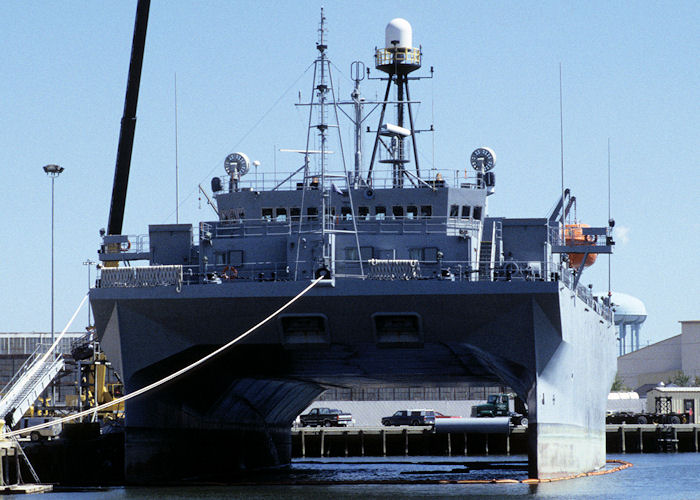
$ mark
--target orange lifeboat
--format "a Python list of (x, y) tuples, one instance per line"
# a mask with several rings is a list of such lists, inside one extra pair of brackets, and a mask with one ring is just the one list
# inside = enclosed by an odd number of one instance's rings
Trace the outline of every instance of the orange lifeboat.
[[(565, 226), (565, 242), (567, 246), (594, 245), (596, 242), (597, 237), (594, 235), (583, 235), (583, 228), (591, 227), (586, 224), (569, 224)], [(584, 253), (569, 253), (568, 255), (570, 265), (574, 268), (578, 268), (583, 261)], [(587, 257), (584, 266), (587, 267), (595, 263), (597, 257), (597, 253), (590, 253)]]

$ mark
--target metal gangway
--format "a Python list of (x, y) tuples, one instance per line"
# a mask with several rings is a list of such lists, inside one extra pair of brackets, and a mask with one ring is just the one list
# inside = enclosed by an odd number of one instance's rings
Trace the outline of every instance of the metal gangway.
[(1, 391), (2, 399), (0, 399), (0, 418), (4, 418), (6, 424), (10, 427), (18, 423), (21, 418), (64, 367), (64, 361), (61, 355), (56, 357), (53, 353), (53, 348), (46, 344), (40, 344)]

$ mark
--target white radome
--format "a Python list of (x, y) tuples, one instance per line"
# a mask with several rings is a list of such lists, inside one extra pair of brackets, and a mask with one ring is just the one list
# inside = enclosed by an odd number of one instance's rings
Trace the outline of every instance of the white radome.
[(395, 46), (391, 43), (394, 41), (398, 41), (397, 47), (402, 48), (412, 48), (412, 28), (409, 22), (402, 18), (394, 18), (387, 24), (385, 32), (385, 48), (391, 48)]

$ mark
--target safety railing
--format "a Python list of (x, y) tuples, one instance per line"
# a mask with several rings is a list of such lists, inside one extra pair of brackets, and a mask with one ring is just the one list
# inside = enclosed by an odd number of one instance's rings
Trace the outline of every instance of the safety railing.
[[(551, 262), (510, 260), (493, 264), (484, 261), (480, 267), (477, 262), (442, 260), (371, 259), (360, 261), (356, 259), (336, 259), (334, 263), (334, 276), (338, 278), (355, 278), (369, 280), (441, 280), (453, 282), (548, 282), (559, 281), (569, 288), (590, 307), (611, 321), (612, 313), (607, 304), (595, 297), (589, 288), (580, 284), (574, 289), (574, 272), (563, 265)], [(316, 275), (319, 265), (314, 261), (282, 262), (263, 261), (242, 263), (238, 265), (205, 263), (201, 266), (151, 266), (124, 268), (102, 268), (97, 287), (138, 287), (175, 286), (178, 291), (182, 286), (202, 284), (215, 284), (219, 285), (252, 282), (270, 282), (313, 279)], [(485, 267), (489, 272), (482, 272)]]
[(421, 62), (421, 53), (420, 48), (410, 47), (392, 47), (390, 48), (382, 48), (376, 50), (375, 58), (376, 66), (383, 66), (395, 64), (407, 64), (420, 66)]
[(611, 228), (593, 228), (579, 224), (573, 224), (561, 225), (556, 223), (548, 225), (548, 242), (553, 246), (576, 246), (605, 247), (608, 243), (607, 239), (611, 234)]
[[(394, 216), (390, 214), (357, 216), (354, 224), (350, 215), (331, 215), (325, 229), (353, 230), (356, 225), (358, 233), (369, 234), (437, 234), (464, 235), (471, 231), (478, 231), (481, 220), (462, 219), (454, 217), (434, 216)], [(304, 215), (300, 224), (298, 215), (290, 218), (227, 220), (200, 223), (200, 239), (205, 240), (224, 238), (239, 238), (261, 236), (279, 236), (302, 232), (317, 232), (321, 230), (321, 215)]]
[[(447, 187), (476, 189), (485, 187), (483, 179), (472, 169), (459, 169), (433, 167), (429, 169), (421, 169), (421, 182), (415, 179), (415, 175), (407, 175), (404, 182), (404, 187), (414, 187), (423, 189)], [(250, 172), (238, 181), (238, 191), (261, 192), (275, 190), (287, 191), (304, 189), (304, 175), (302, 170), (295, 172), (262, 172), (254, 173)], [(372, 174), (372, 189), (389, 189), (394, 187), (394, 173), (392, 169), (375, 167)], [(344, 179), (348, 175), (344, 171), (327, 169), (326, 174), (326, 188), (333, 192), (346, 191), (348, 182)], [(306, 184), (308, 189), (317, 190), (323, 190), (321, 174), (310, 167), (310, 172), (307, 176)], [(230, 192), (231, 185), (228, 177), (220, 177), (221, 193)]]
[(179, 289), (181, 287), (183, 278), (182, 273), (182, 266), (176, 265), (169, 265), (167, 266), (149, 266), (127, 267), (107, 267), (102, 269), (99, 282), (101, 288), (129, 287), (145, 287), (168, 286), (174, 286)]

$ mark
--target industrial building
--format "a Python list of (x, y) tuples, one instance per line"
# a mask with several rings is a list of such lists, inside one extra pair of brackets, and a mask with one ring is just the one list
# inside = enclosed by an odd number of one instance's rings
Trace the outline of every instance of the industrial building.
[(690, 321), (680, 321), (681, 327), (680, 334), (623, 355), (618, 358), (618, 375), (627, 386), (638, 392), (643, 397), (648, 389), (656, 387), (659, 382), (666, 382), (680, 373), (690, 377), (689, 383), (694, 384), (697, 376), (700, 380), (700, 319)]

